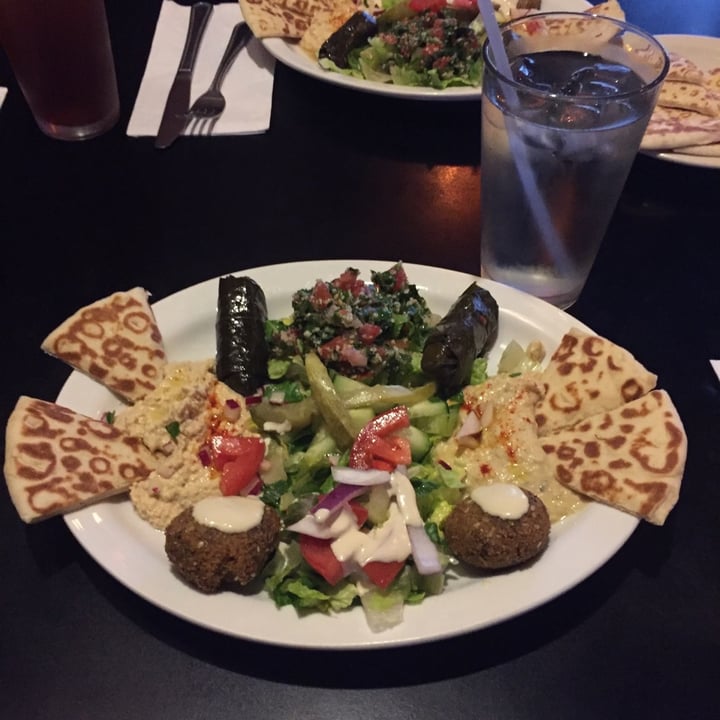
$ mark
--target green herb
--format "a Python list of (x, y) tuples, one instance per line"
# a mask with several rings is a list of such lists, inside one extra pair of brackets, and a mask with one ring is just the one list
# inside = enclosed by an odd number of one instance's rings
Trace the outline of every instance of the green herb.
[(109, 411), (105, 413), (104, 418), (105, 422), (112, 425), (115, 421), (116, 415), (115, 411)]
[(177, 441), (177, 439), (180, 433), (180, 423), (177, 421), (172, 421), (165, 426), (165, 428), (170, 435), (173, 441)]

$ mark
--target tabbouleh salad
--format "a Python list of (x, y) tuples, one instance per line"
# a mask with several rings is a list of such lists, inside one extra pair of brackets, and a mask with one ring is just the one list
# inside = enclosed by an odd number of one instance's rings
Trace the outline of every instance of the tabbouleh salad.
[[(340, 65), (331, 58), (320, 56), (320, 65), (326, 69), (363, 79), (409, 86), (418, 86), (442, 89), (453, 87), (479, 87), (483, 69), (482, 47), (486, 34), (475, 0), (383, 0), (381, 10), (375, 15), (367, 37), (357, 40), (347, 54), (347, 62)], [(499, 4), (496, 13), (500, 22), (508, 20), (509, 9)]]

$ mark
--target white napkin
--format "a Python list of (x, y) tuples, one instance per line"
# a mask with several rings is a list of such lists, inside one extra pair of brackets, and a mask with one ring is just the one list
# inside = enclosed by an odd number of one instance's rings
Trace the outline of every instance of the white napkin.
[[(189, 21), (190, 8), (165, 0), (162, 5), (147, 65), (127, 130), (129, 136), (156, 136), (168, 94), (176, 73), (184, 45)], [(240, 52), (225, 79), (222, 90), (227, 102), (226, 109), (215, 125), (212, 135), (261, 133), (269, 129), (274, 75), (274, 60), (257, 39), (252, 38), (249, 44)], [(231, 2), (214, 6), (200, 45), (192, 78), (191, 103), (209, 87), (235, 24), (243, 19), (238, 2)]]
[(1, 108), (4, 102), (5, 98), (7, 94), (7, 88), (5, 87), (0, 87), (0, 108)]
[(719, 380), (720, 378), (720, 360), (710, 360), (711, 365), (713, 368), (718, 377)]

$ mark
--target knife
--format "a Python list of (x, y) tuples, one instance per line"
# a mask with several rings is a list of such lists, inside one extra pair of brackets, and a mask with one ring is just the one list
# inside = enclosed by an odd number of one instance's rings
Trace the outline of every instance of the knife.
[(188, 29), (184, 47), (177, 72), (167, 98), (165, 108), (154, 146), (160, 149), (168, 148), (172, 143), (182, 132), (186, 122), (186, 114), (189, 108), (192, 76), (198, 49), (209, 18), (213, 10), (213, 6), (206, 2), (197, 2), (191, 8)]

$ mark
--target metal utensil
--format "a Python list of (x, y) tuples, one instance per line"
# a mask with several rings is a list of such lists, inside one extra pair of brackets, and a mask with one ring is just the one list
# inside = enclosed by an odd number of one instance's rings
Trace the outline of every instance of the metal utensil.
[(213, 6), (206, 2), (200, 2), (192, 5), (185, 44), (177, 72), (169, 93), (155, 143), (155, 147), (161, 149), (169, 147), (183, 130), (186, 123), (186, 116), (190, 102), (190, 95), (192, 76), (198, 49), (209, 18), (213, 10)]
[(215, 124), (225, 109), (226, 101), (221, 91), (222, 84), (229, 70), (240, 51), (251, 39), (252, 33), (248, 25), (243, 21), (234, 26), (231, 35), (212, 82), (207, 91), (195, 100), (187, 115), (187, 133), (192, 134), (211, 134)]

